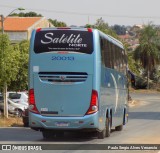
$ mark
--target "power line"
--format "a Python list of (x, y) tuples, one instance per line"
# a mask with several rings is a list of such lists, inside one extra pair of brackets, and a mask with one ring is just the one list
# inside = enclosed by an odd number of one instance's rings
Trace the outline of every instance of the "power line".
[[(106, 14), (102, 14), (88, 13), (75, 12), (65, 11), (59, 11), (55, 10), (39, 9), (29, 8), (25, 8), (25, 10), (35, 11), (42, 12), (54, 13), (63, 14), (77, 15), (88, 16), (98, 16), (103, 17), (118, 18), (135, 18), (139, 19), (137, 18), (142, 19), (160, 19), (160, 16), (137, 16), (121, 15)], [(4, 5), (0, 5), (0, 7), (12, 8), (12, 9), (14, 8), (18, 8), (14, 6)]]

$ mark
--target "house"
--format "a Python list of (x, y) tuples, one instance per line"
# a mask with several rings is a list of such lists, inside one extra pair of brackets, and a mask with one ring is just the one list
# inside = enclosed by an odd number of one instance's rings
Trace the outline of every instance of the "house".
[(123, 41), (128, 40), (132, 37), (128, 34), (124, 34), (126, 35), (118, 35), (118, 37)]
[(138, 45), (139, 47), (139, 40), (140, 39), (136, 38), (136, 34), (131, 36), (132, 35), (129, 35), (128, 33), (124, 35), (118, 35), (118, 36), (121, 40), (121, 41), (126, 43), (130, 46), (128, 46), (128, 51), (134, 51), (137, 47)]
[(32, 30), (38, 28), (53, 27), (53, 25), (44, 17), (8, 17), (4, 19), (4, 32), (8, 34), (11, 41), (12, 42), (18, 42), (24, 40), (29, 40), (31, 36)]

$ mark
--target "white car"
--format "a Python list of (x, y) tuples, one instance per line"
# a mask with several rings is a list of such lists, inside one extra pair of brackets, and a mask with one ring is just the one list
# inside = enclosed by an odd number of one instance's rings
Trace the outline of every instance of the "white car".
[[(16, 103), (12, 100), (8, 98), (7, 97), (8, 101), (8, 112), (10, 113), (18, 116), (21, 117), (24, 110), (28, 108), (28, 103), (24, 104), (26, 103), (20, 104), (21, 103)], [(4, 109), (4, 101), (0, 101), (0, 109), (3, 113)]]
[(14, 102), (22, 104), (25, 103), (25, 104), (28, 103), (28, 96), (26, 92), (13, 92), (9, 91), (11, 92), (7, 92), (7, 96), (8, 98), (13, 100)]

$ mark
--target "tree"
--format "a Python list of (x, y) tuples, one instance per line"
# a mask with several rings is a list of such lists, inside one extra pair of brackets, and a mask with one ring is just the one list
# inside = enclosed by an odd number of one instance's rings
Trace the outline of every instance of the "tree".
[(93, 25), (89, 24), (87, 24), (86, 23), (85, 28), (93, 28)]
[(67, 27), (67, 24), (63, 22), (59, 21), (58, 22), (55, 18), (55, 20), (49, 19), (50, 22), (56, 27)]
[(140, 76), (140, 65), (134, 60), (133, 55), (134, 57), (133, 52), (129, 52), (128, 55), (128, 61), (129, 71), (130, 69), (133, 73), (134, 71), (134, 75), (135, 74), (138, 76)]
[(24, 17), (42, 17), (42, 15), (40, 14), (35, 13), (37, 12), (30, 12), (26, 13), (20, 12), (21, 13), (16, 14), (18, 13), (14, 13), (9, 16), (13, 16)]
[(19, 60), (20, 56), (19, 49), (18, 45), (10, 45), (10, 43), (8, 35), (4, 34), (0, 34), (0, 73), (0, 88), (2, 92), (3, 90), (4, 100), (4, 114), (7, 118), (8, 116), (8, 107), (6, 94), (7, 90), (7, 85), (10, 85), (11, 81), (18, 79), (16, 78), (18, 71), (19, 64)]
[(94, 26), (94, 27), (104, 32), (105, 34), (106, 32), (109, 28), (108, 23), (105, 23), (103, 19), (101, 18), (97, 19), (97, 20)]
[(151, 69), (152, 71), (159, 62), (160, 64), (160, 50), (158, 48), (158, 43), (160, 39), (158, 34), (158, 30), (150, 23), (144, 27), (145, 28), (141, 30), (140, 35), (140, 40), (139, 38), (140, 45), (135, 49), (134, 54), (134, 58), (135, 60), (140, 62), (142, 66), (147, 72), (147, 90), (149, 87), (149, 80)]
[(115, 31), (117, 35), (125, 35), (126, 33), (126, 27), (124, 25), (122, 26), (115, 24), (117, 25), (112, 26), (111, 28)]
[(22, 90), (27, 90), (28, 88), (28, 66), (29, 52), (28, 54), (29, 48), (29, 41), (25, 40), (23, 41), (18, 44), (20, 52), (20, 57), (19, 61), (18, 74), (16, 76), (16, 80), (13, 80), (8, 88), (9, 88), (9, 90), (17, 91)]
[[(109, 26), (107, 22), (106, 24), (102, 18), (98, 18), (100, 19), (97, 19), (96, 23), (92, 26), (90, 27), (98, 29), (106, 34), (110, 35), (115, 38), (118, 39), (119, 39), (116, 33), (115, 34), (115, 30), (114, 32)], [(89, 26), (91, 25), (87, 25), (85, 26)]]

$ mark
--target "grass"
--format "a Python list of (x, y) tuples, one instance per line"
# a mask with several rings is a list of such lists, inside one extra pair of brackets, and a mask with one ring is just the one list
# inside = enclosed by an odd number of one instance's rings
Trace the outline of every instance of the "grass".
[(22, 118), (18, 117), (10, 116), (8, 118), (2, 117), (0, 117), (0, 127), (22, 127), (23, 125), (23, 123)]
[(129, 88), (129, 91), (132, 93), (159, 93), (160, 91), (160, 89), (147, 89), (149, 90), (145, 89), (137, 89)]

